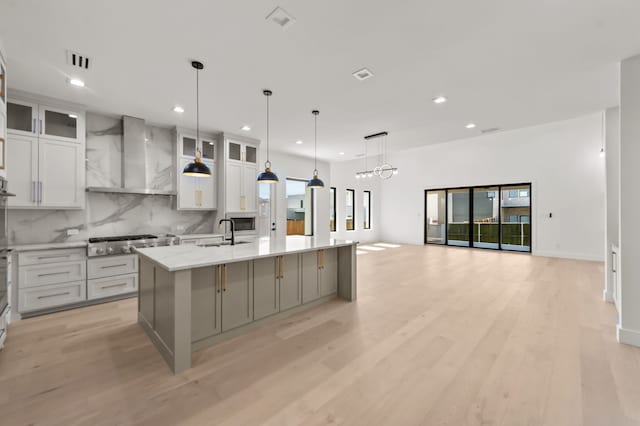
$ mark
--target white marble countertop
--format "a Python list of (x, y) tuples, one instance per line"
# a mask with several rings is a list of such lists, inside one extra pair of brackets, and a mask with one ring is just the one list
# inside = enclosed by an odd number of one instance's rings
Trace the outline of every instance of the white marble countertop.
[(346, 240), (326, 239), (319, 239), (315, 237), (293, 236), (278, 239), (260, 238), (253, 242), (231, 246), (211, 247), (184, 246), (180, 245), (137, 249), (137, 253), (171, 272), (175, 271), (255, 259), (261, 257), (270, 257), (300, 252), (313, 251), (320, 249), (353, 245), (358, 243)]
[(40, 250), (57, 249), (76, 248), (87, 247), (88, 244), (87, 241), (73, 241), (71, 242), (45, 243), (35, 244), (24, 244), (16, 245), (10, 244), (8, 248), (15, 251), (29, 251)]
[(180, 239), (195, 239), (216, 238), (224, 238), (225, 235), (221, 233), (217, 234), (212, 233), (210, 234), (179, 234), (174, 236)]

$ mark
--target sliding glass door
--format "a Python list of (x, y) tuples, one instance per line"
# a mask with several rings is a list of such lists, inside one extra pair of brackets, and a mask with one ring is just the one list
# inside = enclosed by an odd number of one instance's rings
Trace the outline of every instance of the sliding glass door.
[(446, 191), (444, 190), (426, 191), (426, 212), (425, 217), (426, 221), (425, 225), (426, 233), (426, 242), (434, 244), (446, 244)]
[(473, 247), (499, 249), (499, 187), (473, 188)]
[(531, 251), (531, 209), (530, 184), (523, 185), (501, 186), (501, 242), (502, 248), (506, 250), (525, 251)]
[(469, 188), (451, 189), (447, 191), (447, 244), (457, 246), (469, 246), (470, 192)]
[(425, 243), (432, 244), (531, 252), (531, 184), (498, 185), (425, 190)]

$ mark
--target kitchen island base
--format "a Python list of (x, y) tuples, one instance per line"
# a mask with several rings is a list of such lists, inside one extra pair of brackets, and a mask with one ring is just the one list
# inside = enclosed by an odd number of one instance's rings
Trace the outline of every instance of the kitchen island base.
[(249, 259), (231, 258), (225, 263), (171, 271), (163, 263), (154, 261), (152, 256), (140, 255), (139, 282), (138, 321), (175, 374), (191, 368), (192, 352), (238, 335), (261, 324), (283, 318), (337, 298), (352, 301), (356, 299), (356, 243), (351, 243), (339, 246), (335, 245), (295, 252), (285, 251), (280, 254), (257, 255)]

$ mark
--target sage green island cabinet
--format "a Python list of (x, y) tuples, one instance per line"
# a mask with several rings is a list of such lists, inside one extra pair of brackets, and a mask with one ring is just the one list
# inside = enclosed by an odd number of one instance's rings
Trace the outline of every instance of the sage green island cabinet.
[(336, 298), (352, 301), (356, 299), (356, 242), (332, 240), (322, 243), (311, 237), (288, 237), (282, 240), (261, 239), (254, 243), (235, 246), (214, 247), (172, 246), (140, 249), (138, 321), (175, 374), (190, 368), (192, 352), (241, 333), (258, 324), (285, 316)]

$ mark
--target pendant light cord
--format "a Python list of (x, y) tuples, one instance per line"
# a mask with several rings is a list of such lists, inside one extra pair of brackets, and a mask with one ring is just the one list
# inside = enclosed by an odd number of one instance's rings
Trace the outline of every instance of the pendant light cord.
[(314, 169), (317, 174), (317, 113), (314, 113), (314, 141), (315, 139), (314, 146)]
[[(267, 143), (267, 162), (270, 166), (269, 151), (269, 95), (266, 96), (267, 100), (267, 118)], [(266, 167), (266, 162), (265, 165)]]
[(196, 149), (198, 149), (199, 139), (199, 70), (200, 69), (196, 68), (196, 109), (197, 113), (196, 122)]

